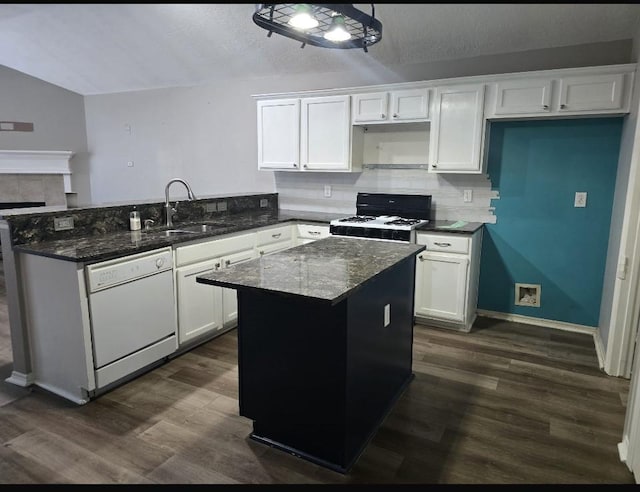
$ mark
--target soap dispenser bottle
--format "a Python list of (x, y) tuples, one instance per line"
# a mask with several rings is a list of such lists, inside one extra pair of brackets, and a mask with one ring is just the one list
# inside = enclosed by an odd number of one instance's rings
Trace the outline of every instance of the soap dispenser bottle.
[(130, 230), (134, 231), (142, 229), (141, 228), (141, 224), (140, 215), (138, 211), (137, 211), (134, 206), (134, 210), (130, 213)]

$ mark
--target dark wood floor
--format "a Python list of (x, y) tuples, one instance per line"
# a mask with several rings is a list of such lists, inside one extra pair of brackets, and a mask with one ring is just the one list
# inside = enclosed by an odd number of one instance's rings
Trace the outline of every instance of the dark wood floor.
[[(252, 422), (238, 416), (237, 343), (234, 329), (80, 407), (38, 388), (0, 401), (0, 483), (198, 483), (303, 484), (307, 483), (522, 484), (634, 484), (633, 476), (619, 459), (617, 445), (622, 435), (629, 381), (607, 376), (599, 368), (591, 336), (481, 318), (468, 334), (416, 325), (413, 368), (416, 376), (348, 475), (339, 474), (248, 439)], [(0, 286), (0, 344), (0, 367), (11, 367), (8, 325), (4, 287)], [(0, 392), (12, 392), (3, 381)]]

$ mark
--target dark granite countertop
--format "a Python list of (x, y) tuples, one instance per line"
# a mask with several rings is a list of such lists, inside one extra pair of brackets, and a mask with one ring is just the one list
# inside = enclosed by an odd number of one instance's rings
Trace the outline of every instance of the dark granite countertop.
[(416, 228), (416, 232), (438, 232), (449, 233), (468, 234), (472, 234), (484, 226), (484, 223), (480, 222), (451, 221), (439, 220), (431, 220), (429, 223)]
[[(133, 231), (126, 230), (112, 233), (91, 235), (83, 237), (21, 244), (13, 246), (13, 251), (51, 257), (67, 261), (88, 263), (121, 257), (152, 250), (180, 243), (288, 222), (315, 222), (328, 224), (333, 218), (339, 217), (343, 214), (327, 214), (308, 212), (286, 211), (259, 213), (255, 212), (232, 214), (221, 216), (214, 221), (199, 221), (195, 223), (184, 222), (174, 224), (173, 229), (189, 229), (190, 233), (166, 234), (167, 227), (155, 227), (149, 230)], [(207, 230), (203, 231), (200, 225), (207, 223)]]
[(308, 299), (336, 304), (375, 276), (403, 260), (424, 250), (424, 246), (411, 243), (366, 240), (331, 236), (319, 240), (238, 264), (220, 271), (198, 276), (196, 282), (238, 289), (248, 289), (275, 292), (292, 296), (301, 296)]
[[(327, 213), (281, 209), (261, 212), (254, 211), (221, 215), (212, 220), (201, 220), (194, 222), (179, 222), (174, 224), (173, 229), (187, 229), (187, 233), (166, 234), (167, 227), (154, 227), (149, 230), (133, 231), (123, 230), (101, 234), (90, 234), (79, 237), (18, 244), (13, 246), (14, 251), (56, 258), (67, 261), (90, 263), (126, 256), (176, 244), (289, 222), (328, 224), (331, 220), (349, 215), (342, 213)], [(445, 232), (471, 234), (484, 225), (483, 223), (467, 223), (435, 220), (417, 229), (418, 231)], [(207, 225), (206, 231), (201, 228), (202, 223)]]

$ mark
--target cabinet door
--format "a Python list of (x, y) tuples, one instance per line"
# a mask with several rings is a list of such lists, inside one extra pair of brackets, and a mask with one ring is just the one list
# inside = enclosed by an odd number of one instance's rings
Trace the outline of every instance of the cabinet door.
[(496, 84), (496, 102), (494, 115), (516, 114), (527, 114), (546, 113), (550, 112), (552, 81), (551, 79), (528, 79), (524, 80), (503, 81)]
[[(237, 303), (237, 291), (234, 289), (224, 288), (220, 288), (222, 292), (222, 298), (223, 324), (226, 326), (233, 323), (237, 323), (238, 310)], [(256, 258), (256, 254), (254, 249), (253, 249), (231, 254), (221, 259), (224, 268)]]
[(353, 96), (353, 123), (363, 123), (385, 121), (388, 117), (387, 111), (388, 107), (388, 92), (377, 93), (357, 94)]
[(183, 343), (207, 333), (215, 332), (222, 327), (222, 291), (220, 287), (197, 283), (196, 276), (209, 273), (219, 268), (221, 264), (219, 259), (199, 263), (189, 266), (176, 269), (176, 277), (179, 344)]
[(303, 170), (350, 170), (350, 96), (329, 96), (303, 99), (301, 109), (301, 161)]
[(424, 120), (428, 118), (429, 114), (429, 89), (415, 89), (417, 90), (396, 91), (391, 93), (391, 117), (392, 121), (401, 121)]
[(474, 84), (440, 87), (436, 88), (434, 108), (431, 127), (430, 154), (430, 172), (460, 172), (477, 173), (481, 172), (481, 145), (483, 125), (484, 84)]
[(298, 169), (300, 150), (299, 144), (300, 114), (300, 99), (285, 99), (281, 100), (257, 101), (258, 143), (258, 169)]
[(467, 289), (468, 269), (469, 262), (467, 258), (458, 256), (423, 252), (417, 256), (416, 269), (416, 290), (415, 309), (416, 315), (460, 322), (465, 321), (465, 310)]
[(565, 77), (560, 80), (560, 105), (557, 111), (564, 112), (621, 109), (622, 105), (623, 81), (623, 74), (605, 74), (601, 75), (582, 76), (572, 77)]

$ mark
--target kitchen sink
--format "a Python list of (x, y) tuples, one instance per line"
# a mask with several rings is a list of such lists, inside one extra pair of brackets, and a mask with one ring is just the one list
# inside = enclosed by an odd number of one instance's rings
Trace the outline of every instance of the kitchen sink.
[(153, 233), (168, 236), (180, 235), (187, 234), (194, 234), (213, 231), (217, 228), (222, 227), (221, 225), (216, 225), (208, 223), (201, 224), (192, 224), (181, 226), (175, 228), (163, 230), (153, 229), (154, 228), (145, 230), (146, 233)]
[(178, 229), (172, 229), (164, 231), (164, 234), (168, 236), (170, 235), (179, 234), (192, 234), (198, 232), (194, 230)]

